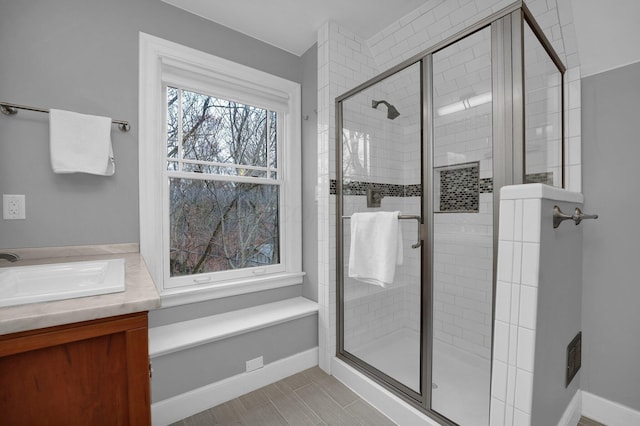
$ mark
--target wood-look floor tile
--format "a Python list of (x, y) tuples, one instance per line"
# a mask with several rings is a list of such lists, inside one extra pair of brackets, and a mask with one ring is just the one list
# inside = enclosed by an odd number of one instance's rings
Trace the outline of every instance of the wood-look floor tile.
[(248, 393), (239, 397), (240, 400), (246, 409), (249, 410), (253, 409), (253, 408), (269, 404), (269, 399), (263, 391), (263, 387), (254, 391)]
[(345, 408), (347, 412), (362, 423), (368, 426), (394, 426), (396, 424), (382, 414), (371, 405), (359, 398), (357, 400)]
[(183, 426), (209, 426), (219, 424), (215, 416), (211, 410), (206, 410), (195, 415), (183, 420)]
[(219, 424), (230, 425), (241, 425), (242, 416), (246, 413), (246, 409), (239, 399), (235, 399), (219, 405), (210, 409)]
[(337, 380), (334, 376), (329, 376), (325, 374), (325, 378), (316, 382), (321, 388), (343, 408), (359, 399), (359, 397), (350, 389)]
[(341, 407), (345, 407), (359, 399), (359, 397), (346, 386), (332, 376), (328, 375), (318, 367), (311, 368), (313, 369), (306, 370), (306, 372), (313, 382), (317, 384), (338, 403)]
[(272, 384), (262, 389), (271, 402), (286, 421), (291, 425), (298, 425), (302, 426), (309, 425), (311, 426), (319, 424), (321, 420), (293, 391), (289, 392), (284, 392), (276, 384)]
[(281, 384), (287, 385), (292, 389), (290, 390), (295, 390), (300, 388), (312, 382), (309, 377), (306, 373), (307, 370), (301, 372), (288, 377), (284, 379), (279, 382)]
[(360, 421), (350, 415), (316, 383), (311, 383), (295, 391), (295, 392), (307, 406), (313, 410), (328, 426), (350, 426), (361, 425)]
[(333, 377), (325, 373), (322, 369), (317, 366), (311, 368), (304, 371), (305, 375), (312, 381), (316, 382), (328, 379)]
[(608, 426), (604, 424), (591, 419), (586, 417), (582, 416), (579, 422), (578, 426)]
[(314, 367), (247, 394), (175, 423), (171, 426), (202, 426), (206, 425), (227, 426), (254, 426), (258, 425), (273, 426), (387, 426), (394, 424), (341, 383), (318, 368)]
[(269, 402), (268, 403), (254, 407), (246, 412), (242, 417), (242, 425), (247, 426), (290, 426), (290, 423), (287, 422), (278, 411), (275, 406)]

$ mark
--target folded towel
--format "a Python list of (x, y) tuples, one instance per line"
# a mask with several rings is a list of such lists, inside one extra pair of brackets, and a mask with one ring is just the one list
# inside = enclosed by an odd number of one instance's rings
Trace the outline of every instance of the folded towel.
[(348, 276), (368, 283), (385, 287), (394, 281), (396, 265), (401, 265), (403, 261), (402, 235), (398, 219), (399, 212), (354, 213), (351, 217), (351, 239)]
[(66, 111), (51, 109), (50, 114), (50, 148), (52, 169), (56, 173), (85, 173), (108, 176), (113, 175), (115, 171), (114, 159), (110, 135), (112, 122), (111, 118), (87, 115)]

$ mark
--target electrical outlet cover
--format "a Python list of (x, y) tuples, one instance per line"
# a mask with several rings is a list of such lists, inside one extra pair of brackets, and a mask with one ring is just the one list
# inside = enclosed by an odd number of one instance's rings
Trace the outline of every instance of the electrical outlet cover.
[(26, 219), (25, 199), (25, 195), (19, 194), (3, 194), (3, 219), (7, 220), (22, 219)]
[(263, 367), (263, 358), (261, 355), (260, 357), (246, 361), (246, 372), (250, 372), (258, 369)]

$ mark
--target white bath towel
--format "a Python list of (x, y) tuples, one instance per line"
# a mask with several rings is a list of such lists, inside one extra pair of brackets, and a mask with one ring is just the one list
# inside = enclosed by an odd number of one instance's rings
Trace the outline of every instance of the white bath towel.
[(354, 213), (351, 217), (351, 243), (350, 248), (348, 276), (368, 283), (385, 287), (393, 283), (395, 274), (396, 265), (401, 265), (403, 261), (402, 235), (398, 219), (399, 212)]
[(60, 110), (50, 109), (50, 148), (52, 169), (56, 173), (85, 173), (108, 176), (113, 175), (115, 171), (115, 165), (110, 134), (112, 122), (111, 118), (95, 116)]

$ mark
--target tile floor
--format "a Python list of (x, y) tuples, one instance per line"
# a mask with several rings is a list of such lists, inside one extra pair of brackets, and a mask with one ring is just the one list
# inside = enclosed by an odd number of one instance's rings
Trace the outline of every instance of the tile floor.
[[(395, 424), (333, 377), (326, 374), (318, 366), (309, 369), (177, 422), (170, 426), (254, 426), (258, 425), (273, 426), (335, 425), (340, 426), (391, 426)], [(607, 426), (583, 416), (577, 426)]]
[(281, 426), (325, 425), (364, 426), (389, 426), (395, 424), (333, 377), (326, 374), (317, 366), (257, 390), (175, 423), (171, 426), (239, 425), (248, 426), (258, 425)]
[(595, 421), (585, 417), (581, 417), (580, 421), (577, 426), (606, 426), (605, 424)]

